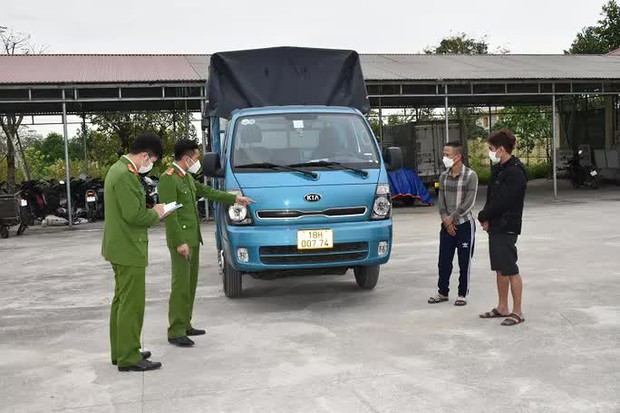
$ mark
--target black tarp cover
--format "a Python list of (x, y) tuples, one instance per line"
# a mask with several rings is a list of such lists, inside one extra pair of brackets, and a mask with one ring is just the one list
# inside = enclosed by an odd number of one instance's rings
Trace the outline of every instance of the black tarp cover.
[(342, 50), (287, 47), (215, 53), (211, 58), (208, 82), (209, 111), (212, 116), (228, 118), (233, 110), (251, 107), (294, 105), (321, 105), (353, 107), (366, 114), (370, 107), (358, 54), (354, 51)]

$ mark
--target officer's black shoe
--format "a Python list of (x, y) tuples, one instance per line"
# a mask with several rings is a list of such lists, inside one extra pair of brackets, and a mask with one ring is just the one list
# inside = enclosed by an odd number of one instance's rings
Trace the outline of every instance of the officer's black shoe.
[(168, 338), (168, 342), (171, 344), (181, 347), (190, 347), (194, 345), (195, 343), (190, 338), (186, 336), (181, 336), (183, 337), (172, 338)]
[(206, 333), (206, 331), (201, 329), (196, 329), (192, 327), (188, 330), (187, 331), (187, 336), (194, 336), (205, 335)]
[[(150, 358), (152, 354), (151, 353), (150, 351), (143, 351), (141, 353), (143, 360)], [(117, 365), (117, 363), (116, 361), (112, 361), (113, 366), (114, 365)]]
[(159, 369), (163, 365), (159, 362), (154, 362), (147, 360), (142, 360), (134, 365), (123, 367), (118, 367), (118, 371), (125, 372), (130, 371), (141, 372)]

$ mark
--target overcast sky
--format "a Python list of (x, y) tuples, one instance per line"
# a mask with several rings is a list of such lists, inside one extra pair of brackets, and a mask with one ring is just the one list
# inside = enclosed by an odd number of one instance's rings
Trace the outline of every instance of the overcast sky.
[(47, 44), (49, 53), (208, 53), (227, 50), (285, 45), (355, 49), (360, 52), (391, 53), (417, 53), (449, 34), (463, 32), (479, 37), (487, 35), (492, 48), (505, 47), (512, 53), (561, 53), (569, 47), (577, 32), (583, 27), (595, 23), (606, 0), (408, 0), (356, 0), (310, 0), (306, 1), (244, 0), (215, 1), (211, 0), (108, 0), (104, 1), (66, 0), (5, 0), (0, 8), (0, 26), (9, 26), (19, 31), (31, 33), (35, 42)]

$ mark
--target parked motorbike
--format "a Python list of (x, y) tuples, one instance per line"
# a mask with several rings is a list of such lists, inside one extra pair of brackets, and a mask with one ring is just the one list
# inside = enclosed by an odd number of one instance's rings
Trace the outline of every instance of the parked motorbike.
[(581, 161), (583, 157), (583, 150), (578, 150), (568, 162), (568, 172), (573, 188), (578, 188), (582, 186), (588, 186), (594, 189), (598, 189), (600, 185), (600, 175), (592, 163), (582, 163)]
[(152, 208), (155, 205), (159, 203), (159, 198), (157, 188), (158, 183), (158, 179), (153, 177), (143, 176), (141, 178), (141, 182), (145, 190), (146, 194), (146, 204), (148, 208)]
[(84, 186), (84, 196), (86, 213), (86, 217), (90, 223), (100, 219), (104, 219), (103, 184), (99, 179), (93, 179), (86, 182)]
[(19, 225), (17, 232), (17, 235), (21, 235), (33, 222), (28, 205), (27, 199), (22, 191), (19, 191), (13, 194), (0, 194), (0, 238), (8, 238), (9, 234), (9, 229), (14, 226)]

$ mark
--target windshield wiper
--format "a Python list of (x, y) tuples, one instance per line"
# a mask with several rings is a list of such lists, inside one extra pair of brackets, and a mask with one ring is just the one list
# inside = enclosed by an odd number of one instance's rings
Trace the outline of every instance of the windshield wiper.
[(325, 167), (334, 169), (334, 167), (339, 169), (348, 170), (360, 175), (364, 177), (368, 177), (368, 172), (364, 170), (344, 165), (338, 162), (330, 161), (309, 161), (309, 162), (293, 164), (287, 166), (294, 167)]
[(303, 170), (290, 165), (282, 165), (266, 162), (262, 163), (254, 163), (246, 164), (235, 166), (235, 168), (245, 168), (252, 169), (250, 168), (265, 169), (281, 169), (300, 173), (315, 179), (319, 176), (315, 172)]

